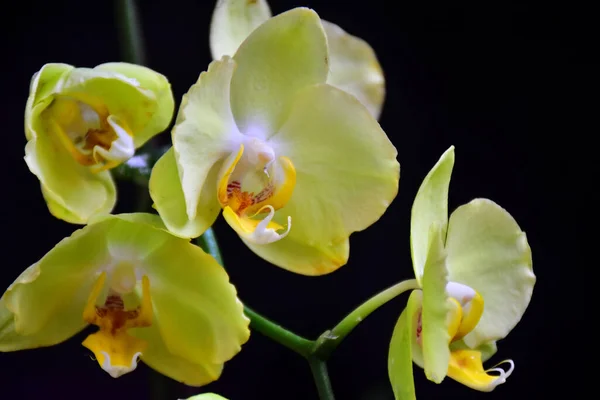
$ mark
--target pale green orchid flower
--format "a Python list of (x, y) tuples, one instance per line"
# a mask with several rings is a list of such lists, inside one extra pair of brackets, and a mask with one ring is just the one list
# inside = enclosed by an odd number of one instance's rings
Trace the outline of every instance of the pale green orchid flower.
[[(380, 116), (385, 96), (385, 78), (380, 64), (372, 47), (364, 40), (349, 34), (337, 25), (321, 19), (322, 25), (326, 34), (329, 50), (329, 73), (326, 82), (331, 85), (354, 95), (371, 113), (376, 120)], [(218, 0), (214, 10), (211, 23), (209, 41), (213, 60), (221, 59), (224, 55), (233, 56), (240, 45), (248, 37), (252, 31), (272, 16), (270, 8), (266, 0), (249, 1), (245, 0)]]
[(226, 220), (252, 251), (273, 264), (294, 272), (307, 275), (326, 274), (345, 264), (348, 258), (350, 233), (365, 229), (379, 219), (397, 194), (400, 167), (396, 159), (397, 152), (375, 119), (354, 96), (325, 83), (328, 73), (328, 57), (327, 40), (319, 17), (312, 9), (296, 8), (269, 19), (253, 31), (239, 48), (233, 58), (226, 56), (212, 63), (184, 97), (172, 134), (173, 146), (154, 166), (150, 181), (150, 192), (156, 208), (169, 230), (182, 237), (197, 237), (212, 225), (221, 209)]
[(532, 269), (531, 251), (526, 236), (509, 213), (492, 201), (485, 199), (476, 199), (454, 211), (448, 220), (448, 189), (454, 161), (454, 147), (445, 152), (423, 182), (413, 203), (411, 225), (411, 247), (414, 271), (421, 288), (412, 292), (407, 305), (395, 328), (390, 346), (388, 369), (396, 400), (415, 399), (412, 361), (424, 369), (429, 380), (439, 383), (447, 376), (475, 390), (490, 391), (507, 380), (515, 367), (512, 359), (501, 362), (509, 364), (508, 370), (495, 367), (485, 371), (482, 364), (496, 352), (496, 341), (503, 339), (517, 324), (529, 304), (536, 279)]
[(132, 157), (136, 149), (168, 127), (174, 111), (174, 101), (169, 82), (164, 76), (145, 67), (124, 63), (106, 63), (93, 68), (78, 68), (65, 64), (46, 64), (32, 78), (25, 114), (25, 130), (27, 142), (25, 149), (25, 160), (29, 168), (40, 180), (42, 192), (51, 213), (56, 217), (71, 223), (84, 224), (93, 216), (110, 214), (116, 202), (115, 186), (109, 170)]
[(115, 378), (135, 369), (139, 358), (158, 372), (191, 386), (200, 386), (215, 380), (220, 376), (224, 363), (235, 355), (249, 338), (248, 320), (225, 271), (215, 259), (196, 246), (167, 232), (158, 216), (139, 213), (95, 218), (87, 225), (59, 243), (42, 258), (24, 271), (6, 291), (0, 300), (0, 351), (6, 352), (54, 345), (63, 342), (90, 324), (100, 328), (84, 340), (83, 345), (92, 351), (100, 367)]

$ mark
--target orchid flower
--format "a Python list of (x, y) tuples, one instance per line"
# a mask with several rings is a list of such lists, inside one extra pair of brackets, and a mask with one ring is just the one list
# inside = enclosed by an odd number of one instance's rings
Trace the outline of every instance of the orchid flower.
[(248, 320), (225, 271), (215, 259), (188, 241), (171, 235), (156, 215), (137, 213), (94, 218), (90, 223), (56, 245), (50, 252), (24, 271), (6, 291), (0, 300), (0, 351), (14, 351), (55, 345), (68, 339), (90, 324), (99, 328), (81, 343), (92, 352), (100, 367), (114, 378), (135, 370), (139, 358), (158, 372), (191, 386), (200, 386), (215, 380), (220, 376), (224, 363), (238, 353), (249, 337)]
[(396, 325), (390, 345), (388, 369), (396, 400), (415, 399), (412, 361), (424, 369), (428, 380), (439, 383), (447, 376), (475, 390), (490, 391), (507, 380), (514, 368), (513, 360), (501, 362), (510, 365), (507, 370), (497, 367), (485, 371), (482, 364), (496, 352), (496, 342), (506, 337), (522, 317), (531, 299), (535, 278), (532, 268), (531, 251), (525, 234), (508, 212), (489, 199), (476, 199), (456, 209), (448, 219), (448, 190), (454, 159), (454, 148), (450, 147), (443, 155), (424, 180), (413, 203), (411, 225), (411, 249), (414, 271), (421, 288), (412, 292), (407, 305)]
[(50, 211), (56, 217), (71, 223), (84, 224), (93, 216), (110, 214), (116, 202), (116, 189), (109, 170), (131, 158), (137, 149), (155, 135), (167, 128), (174, 112), (174, 101), (169, 82), (163, 75), (145, 67), (124, 63), (106, 63), (93, 68), (75, 68), (69, 64), (45, 64), (33, 77), (25, 113), (25, 130), (27, 141), (25, 149), (25, 160), (31, 172), (37, 176), (41, 184), (41, 190)]
[(326, 83), (329, 59), (326, 35), (318, 15), (311, 9), (296, 8), (269, 19), (254, 30), (237, 50), (233, 58), (226, 56), (213, 62), (184, 97), (172, 134), (173, 147), (155, 164), (150, 181), (150, 192), (155, 207), (170, 231), (181, 237), (197, 237), (212, 225), (221, 210), (225, 219), (252, 251), (271, 263), (294, 272), (307, 275), (322, 275), (335, 270), (348, 261), (350, 233), (365, 229), (379, 219), (397, 194), (399, 175), (397, 151), (372, 115), (355, 97)]

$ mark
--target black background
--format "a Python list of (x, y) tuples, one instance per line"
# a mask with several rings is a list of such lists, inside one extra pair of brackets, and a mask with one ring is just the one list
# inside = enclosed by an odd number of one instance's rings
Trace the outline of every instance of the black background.
[[(299, 334), (314, 338), (371, 295), (412, 274), (409, 245), (409, 220), (411, 203), (424, 176), (450, 144), (456, 145), (456, 162), (450, 189), (450, 210), (477, 197), (491, 198), (509, 211), (527, 233), (538, 278), (531, 304), (521, 322), (499, 346), (499, 350), (490, 363), (512, 357), (517, 368), (507, 382), (488, 395), (472, 391), (448, 379), (439, 386), (426, 381), (420, 368), (415, 369), (417, 393), (420, 398), (545, 398), (548, 394), (582, 396), (587, 345), (590, 334), (581, 323), (584, 311), (583, 281), (588, 263), (579, 262), (577, 220), (580, 212), (593, 204), (578, 194), (582, 170), (574, 167), (593, 130), (577, 127), (585, 115), (583, 91), (591, 84), (586, 77), (592, 66), (586, 41), (591, 34), (585, 10), (566, 9), (546, 3), (535, 5), (481, 2), (312, 1), (270, 0), (274, 14), (302, 5), (312, 7), (324, 18), (365, 39), (375, 48), (386, 75), (387, 99), (380, 123), (398, 149), (401, 172), (399, 195), (384, 216), (368, 230), (352, 235), (350, 262), (335, 273), (318, 278), (295, 275), (275, 267), (254, 256), (220, 217), (215, 226), (230, 276), (244, 302)], [(38, 2), (12, 2), (3, 6), (2, 67), (2, 186), (0, 287), (7, 287), (22, 270), (37, 260), (77, 227), (53, 218), (47, 211), (36, 180), (24, 163), (23, 113), (31, 75), (47, 62), (62, 62), (89, 67), (120, 58), (112, 1)], [(227, 364), (220, 380), (204, 388), (189, 388), (158, 376), (145, 366), (115, 381), (102, 371), (80, 344), (87, 332), (52, 348), (0, 354), (0, 398), (115, 399), (174, 399), (206, 391), (214, 391), (232, 399), (316, 399), (316, 393), (306, 361), (255, 332), (240, 354)], [(147, 65), (170, 78), (177, 102), (209, 62), (208, 31), (214, 1), (143, 1), (140, 7), (147, 50)], [(393, 399), (387, 376), (387, 352), (392, 329), (406, 301), (406, 294), (387, 304), (362, 323), (336, 351), (329, 363), (331, 380), (339, 400)], [(117, 212), (132, 212), (134, 191), (122, 184)], [(160, 384), (171, 392), (159, 392)], [(166, 132), (160, 140), (169, 141)]]

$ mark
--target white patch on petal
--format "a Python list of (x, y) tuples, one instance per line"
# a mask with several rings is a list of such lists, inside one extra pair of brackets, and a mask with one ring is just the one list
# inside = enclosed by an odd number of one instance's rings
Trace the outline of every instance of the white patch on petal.
[(120, 73), (114, 72), (111, 73), (114, 74), (115, 77), (131, 85), (136, 87), (140, 87), (141, 85), (139, 81), (135, 78), (131, 77), (129, 77)]
[(259, 124), (253, 124), (249, 126), (248, 126), (247, 130), (244, 132), (243, 137), (247, 137), (256, 138), (260, 140), (265, 140), (267, 135), (267, 131)]
[(274, 216), (275, 211), (273, 207), (268, 205), (263, 207), (259, 212), (267, 208), (270, 210), (269, 215), (264, 218), (256, 227), (256, 229), (252, 233), (245, 236), (245, 239), (254, 244), (268, 244), (282, 239), (287, 236), (291, 228), (291, 216), (288, 216), (288, 220), (287, 229), (284, 233), (280, 234), (271, 228), (266, 228), (271, 221)]
[(275, 154), (271, 146), (263, 141), (253, 137), (246, 140), (244, 144), (244, 151), (247, 161), (252, 165), (267, 165), (274, 160)]
[(476, 295), (476, 291), (470, 287), (466, 285), (460, 283), (454, 282), (448, 282), (447, 287), (446, 285), (446, 290), (449, 296), (457, 300), (460, 304), (463, 307), (473, 299)]
[(141, 356), (141, 352), (135, 353), (133, 357), (129, 366), (113, 366), (110, 361), (110, 356), (107, 352), (101, 351), (104, 356), (104, 361), (101, 366), (108, 374), (114, 378), (117, 378), (136, 369), (138, 362), (139, 357)]
[(101, 120), (98, 114), (93, 108), (86, 104), (81, 102), (77, 102), (78, 106), (80, 110), (81, 117), (86, 124), (88, 129), (99, 129), (101, 126)]
[(126, 294), (130, 293), (134, 290), (138, 280), (137, 278), (134, 264), (130, 262), (119, 262), (111, 268), (109, 279), (109, 288), (119, 294)]
[(94, 146), (94, 156), (97, 160), (99, 155), (104, 159), (110, 161), (124, 162), (131, 158), (135, 153), (135, 148), (133, 139), (126, 130), (121, 127), (115, 120), (114, 116), (108, 116), (107, 121), (118, 137), (113, 141), (109, 150), (107, 150), (99, 146)]

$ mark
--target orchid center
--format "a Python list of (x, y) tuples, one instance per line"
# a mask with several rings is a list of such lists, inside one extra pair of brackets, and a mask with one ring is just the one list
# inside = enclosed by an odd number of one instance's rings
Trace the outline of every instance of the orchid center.
[[(467, 349), (451, 349), (450, 358), (447, 375), (453, 379), (467, 386), (480, 391), (491, 391), (497, 386), (505, 382), (512, 372), (514, 367), (512, 360), (504, 361), (511, 366), (506, 372), (500, 368), (494, 368), (484, 371), (481, 352), (477, 350)], [(483, 313), (484, 307), (484, 299), (477, 291), (466, 285), (454, 282), (449, 282), (446, 287), (450, 309), (447, 318), (447, 325), (449, 341), (449, 345), (458, 341), (475, 329)], [(422, 347), (422, 335), (421, 310), (417, 315), (416, 333), (416, 341)]]
[(288, 234), (291, 228), (291, 217), (287, 216), (287, 228), (274, 221), (275, 212), (285, 206), (291, 197), (296, 181), (296, 174), (295, 169), (290, 159), (284, 156), (277, 156), (273, 148), (267, 143), (257, 138), (249, 137), (240, 147), (238, 151), (234, 152), (226, 159), (222, 168), (218, 182), (218, 199), (223, 209), (223, 214), (228, 223), (246, 240), (254, 244), (265, 244), (274, 242), (283, 238)]
[(73, 157), (79, 164), (90, 167), (96, 172), (112, 168), (127, 160), (134, 155), (135, 148), (131, 131), (123, 119), (109, 114), (105, 106), (101, 104), (92, 105), (72, 98), (64, 97), (57, 97), (43, 114), (52, 131)]
[[(141, 304), (134, 309), (126, 309), (123, 296), (133, 291), (136, 285), (135, 274), (130, 265), (119, 265), (111, 271), (111, 276), (107, 280), (107, 272), (103, 272), (97, 279), (89, 297), (83, 313), (83, 318), (86, 322), (98, 326), (98, 331), (88, 336), (82, 344), (93, 352), (100, 366), (113, 377), (116, 378), (135, 369), (139, 358), (147, 346), (147, 342), (131, 335), (127, 331), (132, 328), (147, 327), (152, 324), (153, 313), (150, 292), (150, 283), (147, 276), (143, 276), (141, 280), (142, 292)], [(108, 292), (104, 301), (100, 305), (96, 304), (105, 290), (105, 285), (108, 286)]]

